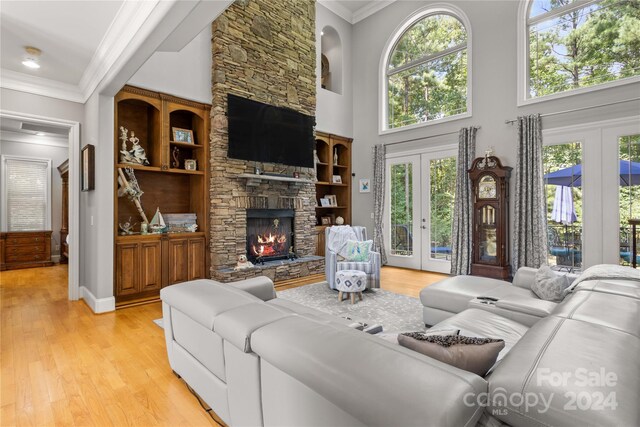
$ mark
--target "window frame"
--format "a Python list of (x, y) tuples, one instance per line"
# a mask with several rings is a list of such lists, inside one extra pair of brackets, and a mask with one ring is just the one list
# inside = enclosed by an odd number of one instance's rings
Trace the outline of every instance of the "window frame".
[[(389, 134), (467, 118), (472, 116), (472, 63), (472, 31), (471, 24), (465, 13), (459, 7), (445, 3), (434, 3), (415, 11), (406, 18), (402, 22), (392, 33), (383, 50), (379, 67), (379, 131), (379, 135)], [(454, 17), (464, 26), (467, 36), (466, 50), (467, 62), (467, 112), (442, 118), (395, 128), (390, 128), (388, 118), (388, 65), (395, 47), (406, 31), (419, 21), (430, 16), (444, 14)], [(428, 62), (430, 56), (440, 56), (445, 53), (450, 53), (448, 49), (437, 54), (424, 57), (420, 60), (412, 62), (411, 65), (416, 65), (421, 62)], [(403, 65), (396, 70), (403, 69)]]
[(21, 232), (19, 231), (8, 231), (8, 224), (7, 183), (6, 172), (7, 174), (6, 161), (9, 160), (15, 160), (39, 163), (46, 163), (47, 167), (47, 179), (46, 202), (47, 206), (45, 218), (45, 227), (43, 231), (51, 230), (52, 224), (52, 196), (51, 192), (52, 186), (51, 163), (52, 159), (17, 155), (6, 155), (4, 154), (0, 156), (0, 176), (2, 179), (2, 188), (0, 204), (1, 220), (0, 225), (2, 232)]
[[(532, 4), (534, 0), (523, 0), (519, 6), (517, 27), (517, 106), (523, 106), (555, 99), (559, 99), (606, 89), (640, 82), (640, 76), (633, 76), (585, 87), (577, 88), (533, 98), (530, 95), (530, 76), (529, 59), (530, 55), (529, 46), (529, 28), (530, 24), (529, 13)], [(581, 9), (590, 5), (600, 2), (602, 0), (591, 0), (583, 3), (573, 3), (549, 12), (539, 15), (533, 19), (534, 24), (548, 19), (555, 16), (577, 9)]]

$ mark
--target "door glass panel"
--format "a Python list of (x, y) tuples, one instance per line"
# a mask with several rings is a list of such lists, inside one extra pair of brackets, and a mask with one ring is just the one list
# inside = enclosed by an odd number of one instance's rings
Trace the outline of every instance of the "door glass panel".
[[(618, 170), (620, 175), (619, 182), (619, 202), (620, 234), (620, 264), (628, 266), (632, 264), (632, 246), (633, 242), (632, 229), (629, 223), (629, 219), (636, 219), (640, 218), (640, 134), (621, 137), (618, 141), (619, 149), (619, 161)], [(636, 236), (637, 242), (637, 246), (640, 247), (640, 235)], [(636, 255), (636, 263), (640, 265), (640, 256)]]
[(583, 251), (582, 242), (583, 225), (582, 220), (582, 200), (583, 196), (582, 179), (582, 146), (580, 142), (571, 142), (563, 144), (546, 146), (543, 148), (544, 178), (547, 204), (548, 242), (548, 265), (558, 265), (558, 269), (574, 271), (581, 268)]
[(433, 259), (446, 260), (450, 260), (451, 254), (453, 208), (455, 195), (456, 177), (456, 157), (446, 157), (448, 158), (430, 160), (430, 257)]
[(390, 165), (391, 190), (390, 199), (390, 219), (391, 241), (391, 255), (409, 256), (413, 255), (413, 165), (410, 163), (402, 163)]

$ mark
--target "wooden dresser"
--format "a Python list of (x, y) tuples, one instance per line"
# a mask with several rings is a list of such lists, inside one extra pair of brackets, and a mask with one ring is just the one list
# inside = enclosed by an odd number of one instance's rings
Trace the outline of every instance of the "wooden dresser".
[(38, 267), (44, 267), (53, 265), (51, 258), (51, 237), (52, 231), (33, 231), (31, 232), (4, 232), (0, 233), (0, 270), (5, 270)]

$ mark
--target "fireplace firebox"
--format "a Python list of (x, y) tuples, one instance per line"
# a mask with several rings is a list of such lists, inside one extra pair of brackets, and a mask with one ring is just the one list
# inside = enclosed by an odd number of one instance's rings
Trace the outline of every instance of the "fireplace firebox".
[(293, 240), (294, 210), (284, 209), (247, 209), (247, 255), (249, 260), (253, 262), (283, 259), (288, 258), (293, 249), (294, 239)]

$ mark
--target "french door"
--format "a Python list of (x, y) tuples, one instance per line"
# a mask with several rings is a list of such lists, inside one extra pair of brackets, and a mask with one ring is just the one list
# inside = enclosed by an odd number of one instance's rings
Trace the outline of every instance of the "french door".
[(628, 219), (640, 217), (640, 123), (637, 118), (615, 120), (544, 131), (545, 182), (547, 191), (548, 213), (549, 264), (585, 269), (593, 265), (602, 263), (630, 265), (632, 260), (631, 247), (632, 238)]
[(445, 149), (426, 153), (403, 156), (388, 156), (386, 163), (386, 187), (384, 225), (386, 251), (389, 265), (445, 273), (449, 273), (451, 266), (451, 231), (456, 174), (456, 149)]

